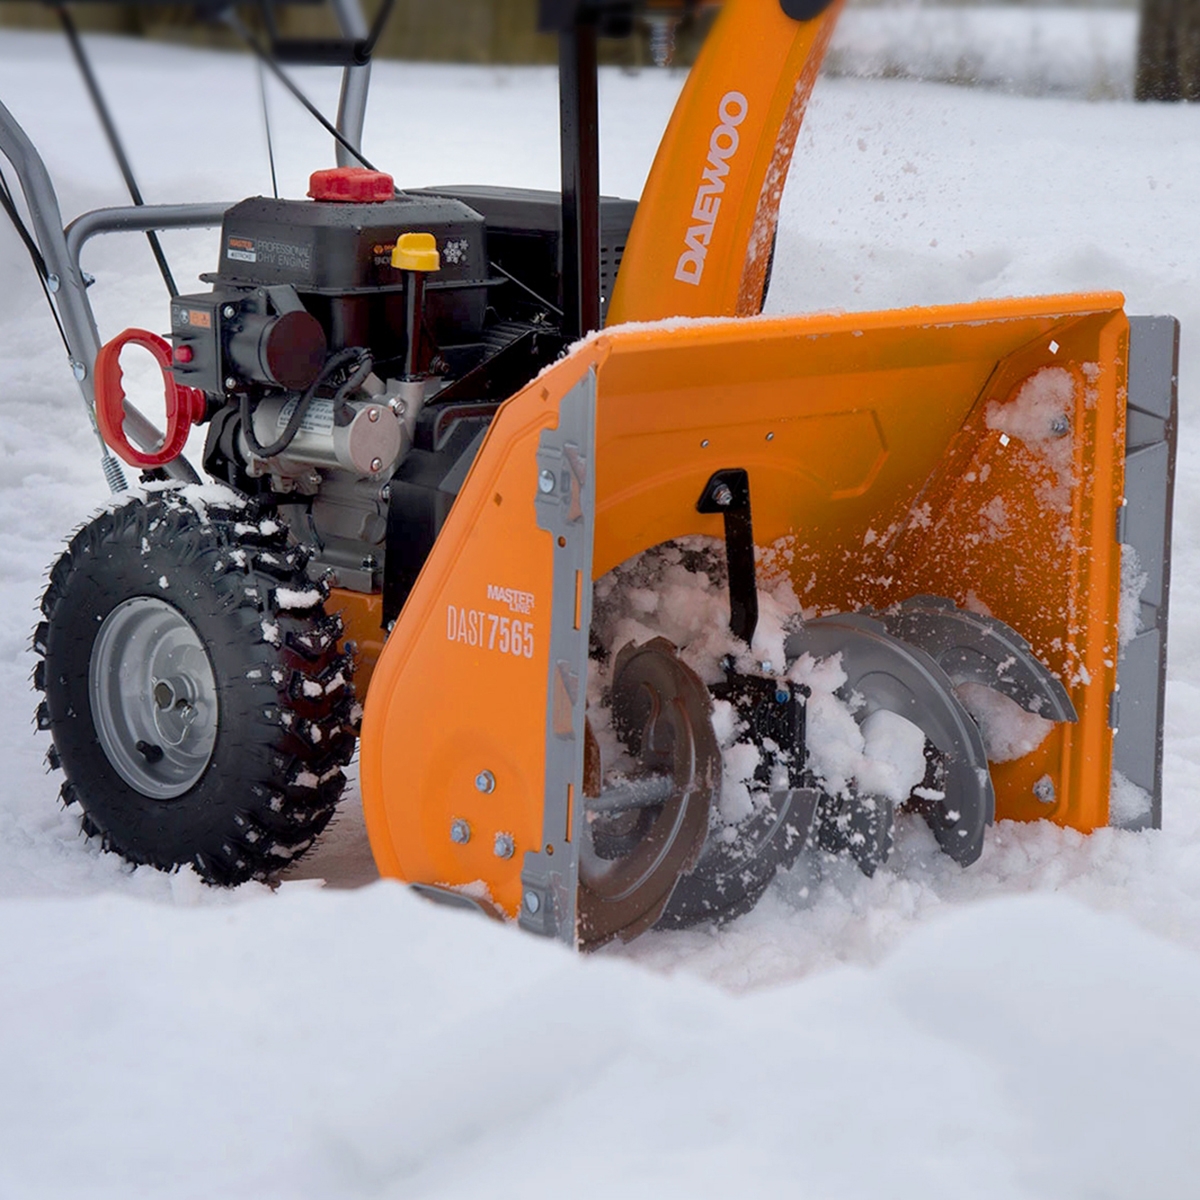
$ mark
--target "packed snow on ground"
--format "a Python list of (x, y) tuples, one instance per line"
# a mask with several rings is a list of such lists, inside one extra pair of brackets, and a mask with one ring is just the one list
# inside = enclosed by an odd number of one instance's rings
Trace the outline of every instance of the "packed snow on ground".
[[(1133, 313), (1173, 312), (1183, 320), (1182, 416), (1162, 832), (1079, 834), (1044, 825), (994, 827), (981, 860), (965, 872), (940, 855), (920, 824), (903, 824), (893, 860), (868, 881), (850, 864), (800, 862), (752, 913), (725, 929), (650, 936), (585, 960), (496, 924), (435, 908), (373, 876), (353, 793), (323, 847), (278, 890), (211, 891), (189, 874), (133, 870), (81, 839), (41, 762), (47, 741), (32, 731), (29, 638), (46, 569), (69, 530), (106, 499), (95, 446), (45, 307), (16, 237), (0, 228), (0, 762), (0, 1195), (18, 1197), (514, 1197), (565, 1189), (580, 1197), (1188, 1198), (1200, 1173), (1200, 733), (1200, 463), (1195, 392), (1200, 373), (1200, 113), (1193, 108), (1019, 97), (909, 81), (833, 79), (818, 84), (786, 195), (769, 310), (859, 309), (1088, 288), (1123, 288)], [(244, 59), (95, 39), (97, 62), (150, 201), (231, 200), (269, 189), (253, 68)], [(554, 187), (558, 128), (551, 71), (378, 66), (365, 147), (405, 185), (471, 181)], [(124, 198), (62, 44), (48, 36), (0, 33), (0, 94), (46, 153), (66, 216)], [(680, 80), (676, 73), (612, 74), (602, 77), (605, 190), (637, 196)], [(85, 254), (102, 331), (166, 327), (166, 298), (140, 237), (96, 241)], [(325, 139), (274, 89), (271, 96), (281, 188), (296, 197), (330, 154)], [(213, 236), (167, 234), (167, 249), (185, 287), (216, 261)], [(334, 81), (300, 73), (327, 112), (335, 105)]]

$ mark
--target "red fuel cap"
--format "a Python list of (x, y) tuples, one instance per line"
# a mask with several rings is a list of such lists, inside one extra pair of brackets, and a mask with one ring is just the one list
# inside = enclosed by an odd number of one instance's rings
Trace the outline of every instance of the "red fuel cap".
[(314, 200), (356, 203), (375, 203), (393, 199), (395, 191), (393, 178), (388, 174), (359, 167), (341, 167), (315, 171), (310, 177), (310, 187), (307, 195)]

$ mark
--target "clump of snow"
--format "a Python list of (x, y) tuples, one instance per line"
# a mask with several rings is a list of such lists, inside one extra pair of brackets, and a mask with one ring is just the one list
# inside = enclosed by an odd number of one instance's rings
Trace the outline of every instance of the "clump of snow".
[(964, 682), (955, 686), (955, 694), (979, 727), (988, 759), (993, 762), (1007, 762), (1023, 757), (1037, 749), (1044, 741), (1054, 727), (1054, 723), (1034, 713), (1029, 712), (1007, 696), (980, 683)]
[(1110, 824), (1118, 826), (1136, 826), (1149, 820), (1152, 814), (1153, 800), (1149, 792), (1140, 787), (1114, 768), (1110, 787), (1109, 810)]
[(276, 607), (287, 610), (302, 610), (311, 608), (321, 603), (322, 599), (321, 592), (316, 588), (296, 589), (284, 587), (277, 587), (274, 592)]
[(852, 793), (880, 796), (898, 803), (905, 801), (925, 776), (924, 732), (901, 715), (880, 710), (866, 716), (861, 724), (856, 720), (853, 706), (837, 693), (848, 682), (838, 654), (818, 660), (806, 652), (791, 666), (787, 679), (810, 689), (806, 707), (806, 743), (809, 767), (831, 795), (846, 796)]
[(1070, 371), (1060, 367), (1046, 367), (1037, 371), (1024, 382), (1013, 399), (1004, 403), (992, 401), (984, 414), (987, 427), (1019, 442), (1054, 473), (1054, 483), (1041, 485), (1040, 492), (1043, 503), (1061, 512), (1069, 511), (1072, 490), (1076, 482), (1073, 472), (1074, 439), (1073, 426), (1075, 407), (1076, 380)]
[(1132, 545), (1123, 543), (1120, 547), (1120, 592), (1118, 626), (1118, 646), (1122, 652), (1142, 629), (1140, 605), (1140, 598), (1149, 580), (1149, 574), (1142, 567), (1137, 551)]
[(280, 646), (281, 640), (280, 626), (276, 623), (265, 619), (261, 621), (261, 628), (264, 641), (272, 645)]

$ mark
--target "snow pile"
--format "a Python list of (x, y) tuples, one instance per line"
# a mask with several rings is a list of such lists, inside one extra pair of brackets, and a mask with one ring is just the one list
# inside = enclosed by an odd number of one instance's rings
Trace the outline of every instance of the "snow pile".
[[(712, 538), (691, 537), (653, 547), (596, 581), (593, 611), (593, 645), (600, 650), (589, 671), (589, 712), (602, 748), (602, 760), (622, 772), (628, 769), (627, 757), (612, 734), (606, 703), (613, 662), (622, 647), (664, 637), (678, 649), (681, 660), (709, 685), (725, 679), (727, 661), (741, 674), (773, 678), (809, 689), (806, 705), (808, 767), (831, 795), (847, 796), (852, 792), (904, 802), (926, 774), (924, 733), (899, 714), (881, 711), (855, 718), (863, 698), (842, 696), (847, 679), (838, 656), (820, 660), (806, 653), (794, 662), (787, 661), (783, 644), (802, 619), (802, 608), (786, 575), (758, 594), (759, 616), (750, 651), (729, 631), (729, 606), (723, 544)], [(757, 797), (771, 786), (787, 787), (786, 780), (755, 783), (762, 756), (729, 701), (713, 701), (713, 721), (722, 753), (723, 781), (717, 816), (731, 827), (753, 815)]]
[[(0, 685), (5, 782), (0, 811), (0, 1195), (26, 1197), (506, 1197), (570, 1183), (579, 1197), (782, 1195), (1047, 1197), (1190, 1200), (1200, 1171), (1200, 1041), (1193, 1012), (1200, 979), (1200, 527), (1181, 518), (1175, 530), (1163, 831), (1078, 833), (1042, 823), (991, 828), (980, 861), (964, 871), (940, 852), (922, 820), (900, 817), (893, 857), (869, 879), (846, 860), (805, 860), (777, 881), (755, 910), (725, 928), (649, 935), (585, 961), (490, 922), (430, 907), (375, 876), (354, 802), (276, 894), (254, 884), (226, 893), (203, 887), (193, 874), (131, 869), (81, 836), (42, 763), (46, 740), (32, 734), (29, 641), (45, 571), (69, 531), (106, 499), (97, 446), (21, 245), (0, 225)], [(1200, 506), (1195, 380), (1200, 370), (1200, 108), (1019, 99), (898, 81), (822, 80), (815, 91), (784, 200), (769, 303), (772, 312), (880, 308), (1042, 292), (1121, 288), (1132, 312), (1173, 312), (1184, 320), (1178, 514)], [(472, 182), (558, 186), (554, 74), (379, 63), (366, 145), (404, 183)], [(154, 152), (180, 145), (179, 107), (163, 96), (209, 97), (226, 115), (258, 112), (254, 70), (244, 58), (94, 38), (97, 62), (149, 202), (242, 198), (271, 187), (254, 121), (189, 121), (187, 154)], [(48, 156), (65, 213), (128, 202), (60, 39), (0, 31), (0, 94)], [(604, 191), (637, 196), (681, 80), (677, 73), (612, 73), (601, 76)], [(167, 301), (143, 239), (98, 238), (84, 255), (104, 337), (130, 325), (162, 329)], [(330, 162), (328, 139), (273, 90), (277, 165), (284, 194), (302, 196), (310, 169)], [(1024, 77), (1032, 10), (1010, 10), (984, 46), (1008, 79)], [(216, 265), (215, 234), (164, 234), (180, 287)], [(334, 73), (295, 71), (328, 113), (338, 102)], [(868, 9), (847, 18), (880, 24), (902, 18)], [(1134, 814), (1139, 798), (1117, 794), (1116, 812)]]
[(1027, 711), (1010, 698), (981, 684), (966, 682), (956, 685), (955, 694), (979, 727), (989, 762), (1005, 762), (1017, 759), (1031, 753), (1039, 747), (1054, 727), (1054, 722)]
[(1090, 99), (1126, 99), (1132, 96), (1138, 13), (1129, 9), (1059, 8), (1036, 6), (954, 6), (917, 4), (873, 5), (847, 9), (836, 28), (824, 70), (830, 75), (863, 78), (914, 79), (967, 85), (1032, 96), (1059, 95)]

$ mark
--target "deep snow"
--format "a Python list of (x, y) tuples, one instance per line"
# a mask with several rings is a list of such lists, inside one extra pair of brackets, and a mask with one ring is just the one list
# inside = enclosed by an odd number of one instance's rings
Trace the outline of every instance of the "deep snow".
[[(1185, 327), (1163, 832), (1080, 835), (1045, 825), (995, 827), (981, 861), (964, 873), (938, 853), (920, 826), (904, 828), (894, 861), (868, 881), (849, 865), (797, 867), (746, 917), (725, 930), (650, 936), (585, 961), (494, 924), (435, 909), (373, 876), (352, 794), (337, 829), (283, 888), (212, 892), (189, 875), (130, 869), (81, 839), (41, 764), (46, 739), (32, 732), (29, 637), (45, 570), (68, 530), (106, 497), (93, 438), (21, 246), (0, 227), (0, 758), (7, 766), (0, 817), (0, 1196), (513, 1196), (556, 1187), (583, 1196), (1194, 1197), (1200, 1164), (1200, 789), (1200, 550), (1195, 532), (1200, 324), (1200, 112), (1184, 107), (1005, 96), (914, 82), (824, 79), (817, 87), (786, 194), (769, 311), (869, 308), (1087, 288), (1122, 288), (1132, 313), (1173, 312)], [(553, 73), (384, 64), (377, 68), (365, 146), (403, 185), (463, 181), (555, 186), (557, 132)], [(269, 188), (253, 68), (244, 59), (95, 39), (97, 60), (149, 200), (234, 199)], [(59, 40), (0, 31), (0, 97), (27, 126), (54, 173), (65, 214), (123, 201), (119, 180)], [(602, 79), (605, 191), (637, 195), (680, 81), (676, 74), (611, 72)], [(85, 256), (102, 331), (165, 326), (165, 296), (140, 238), (96, 241)], [(273, 91), (281, 187), (294, 196), (329, 155), (324, 136)], [(166, 241), (181, 282), (213, 266), (213, 236), (169, 234)], [(316, 99), (332, 110), (334, 82), (306, 74)]]

